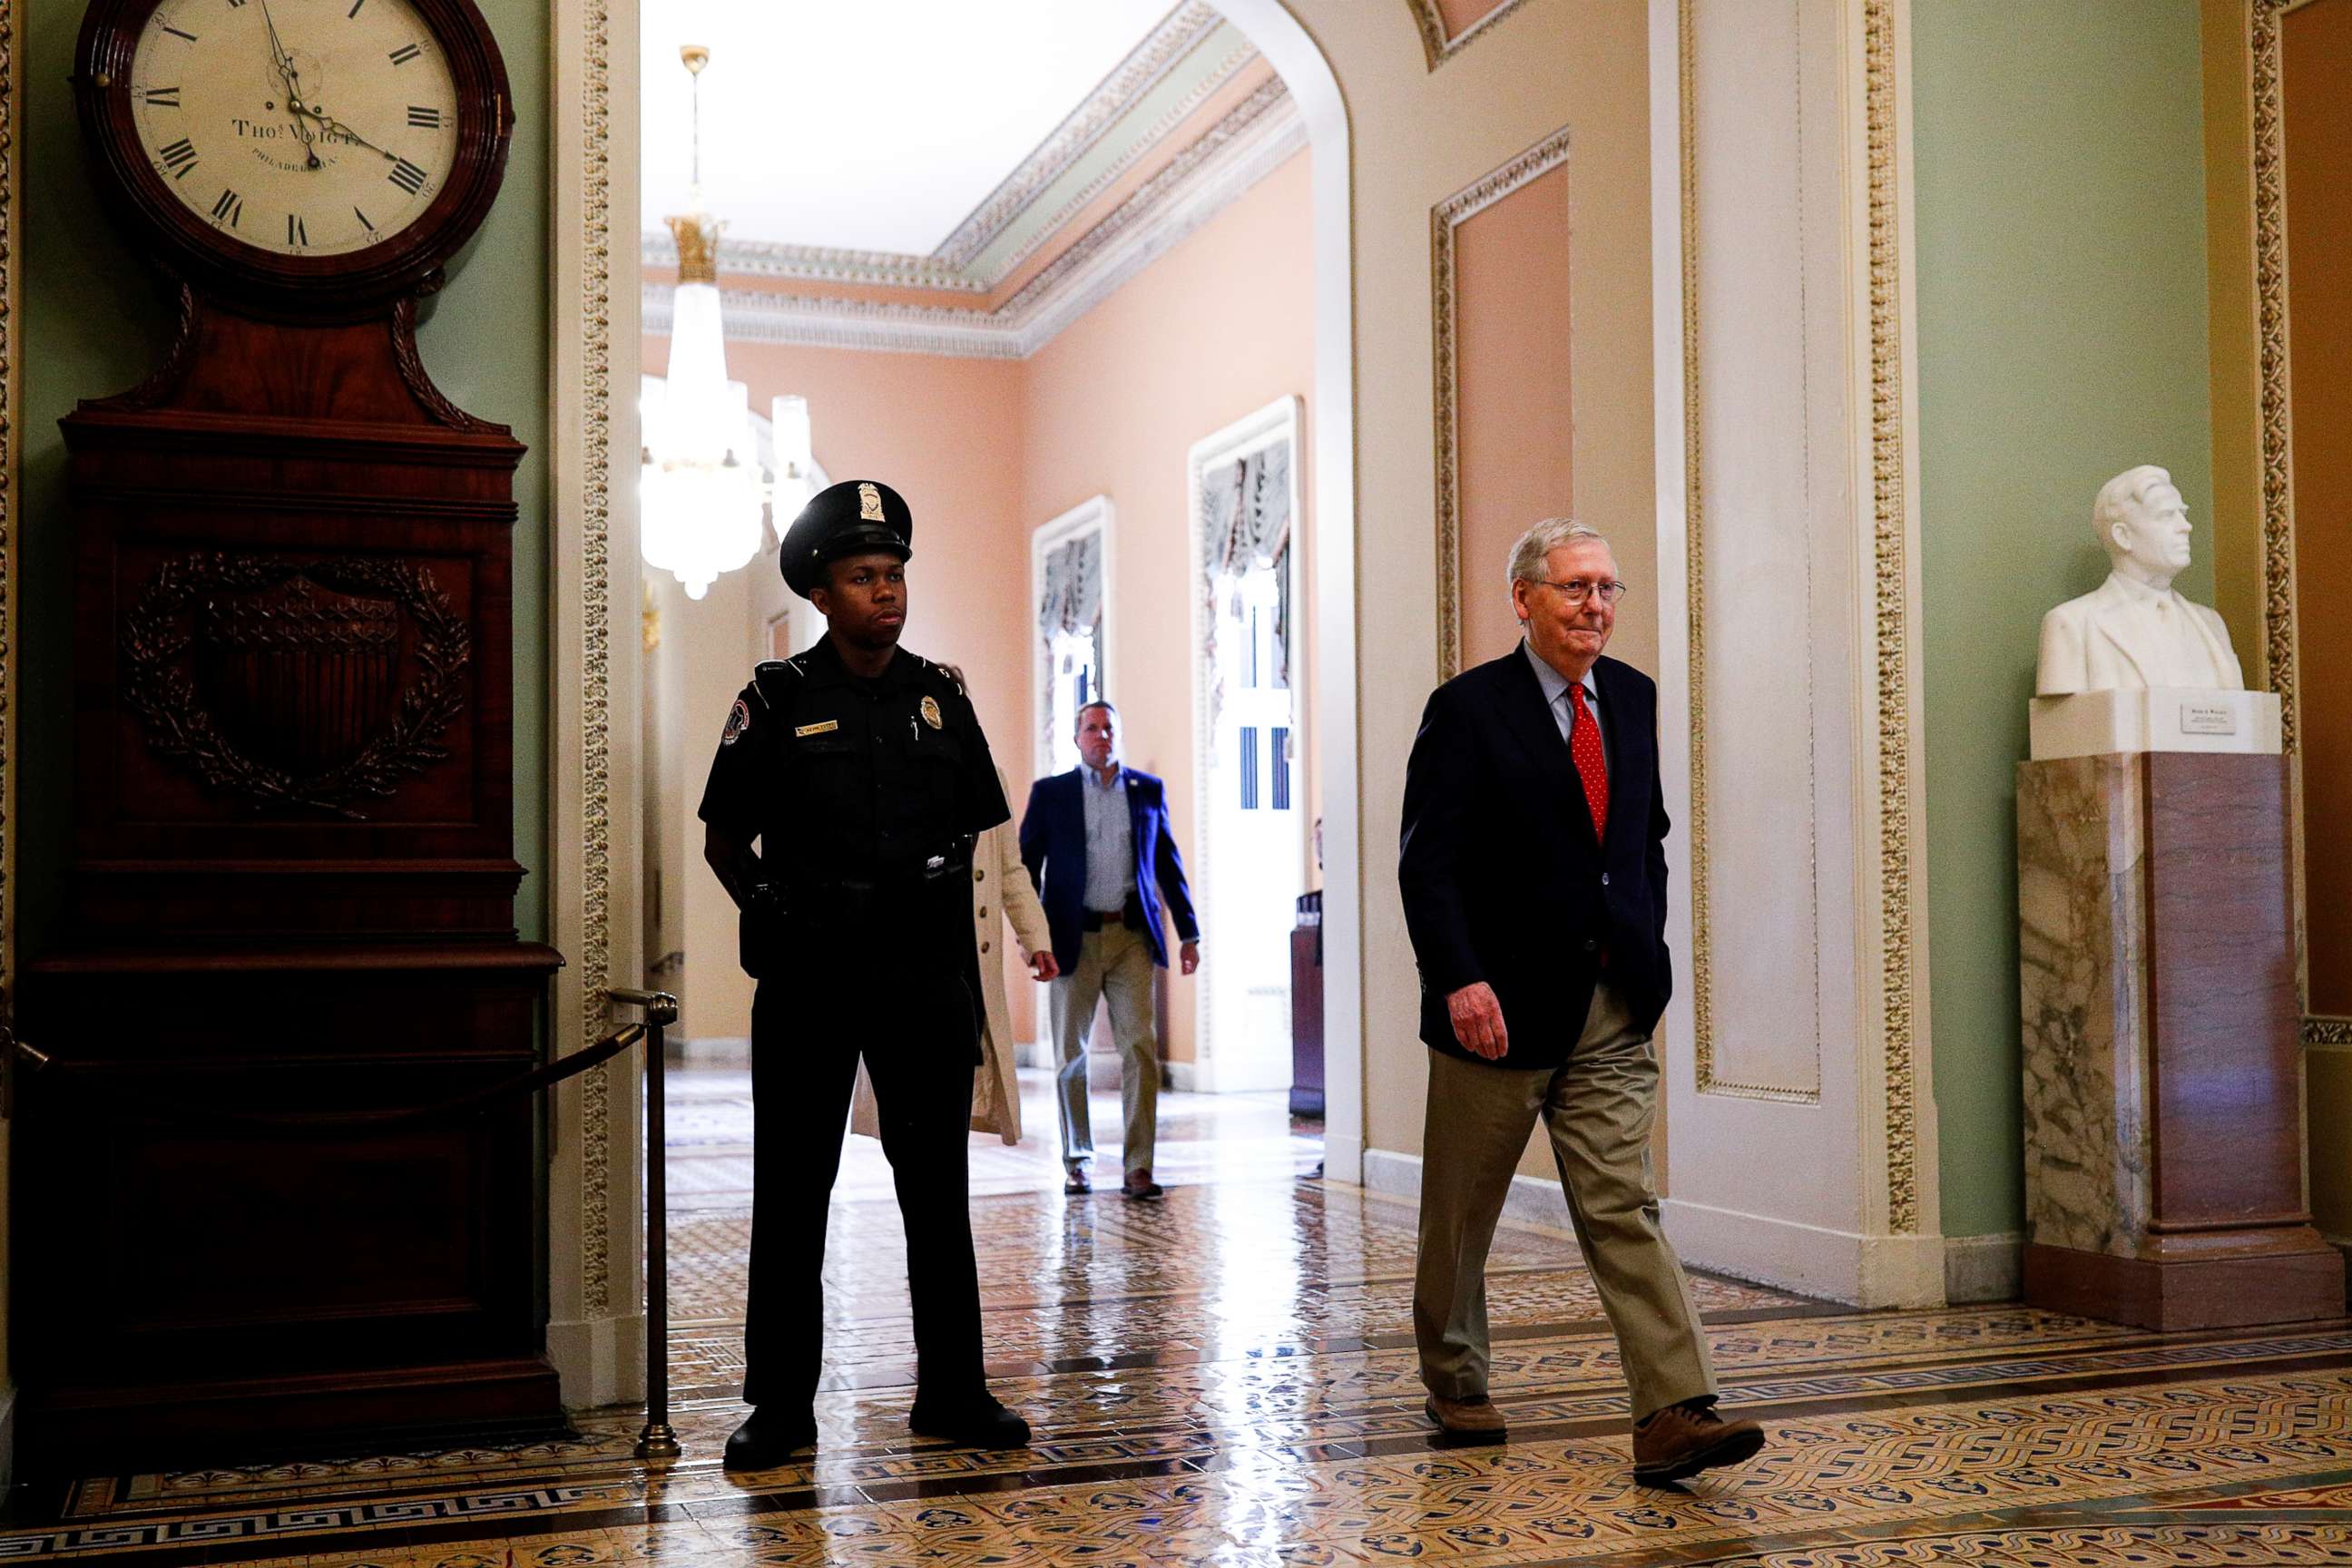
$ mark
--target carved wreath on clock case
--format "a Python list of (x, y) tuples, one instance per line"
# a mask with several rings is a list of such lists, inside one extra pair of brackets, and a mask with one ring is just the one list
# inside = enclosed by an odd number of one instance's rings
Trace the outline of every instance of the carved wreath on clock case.
[[(164, 563), (149, 580), (123, 624), (124, 695), (155, 752), (189, 768), (207, 788), (257, 810), (320, 811), (353, 821), (367, 819), (355, 802), (391, 795), (400, 784), (449, 755), (439, 740), (463, 708), (469, 631), (425, 566), (378, 558), (297, 559), (200, 552)], [(414, 664), (414, 679), (400, 684), (402, 663)]]

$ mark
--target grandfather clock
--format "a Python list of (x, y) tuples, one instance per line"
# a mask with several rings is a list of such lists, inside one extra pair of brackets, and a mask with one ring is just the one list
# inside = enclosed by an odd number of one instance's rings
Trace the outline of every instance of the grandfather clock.
[(76, 539), (76, 815), (68, 942), (28, 967), (18, 1026), (51, 1060), (21, 1084), (16, 1156), (16, 1351), (22, 1458), (54, 1469), (172, 1462), (392, 1429), (547, 1426), (561, 1419), (540, 1288), (534, 1104), (517, 1097), (463, 1116), (383, 1121), (379, 1113), (441, 1101), (530, 1068), (552, 950), (516, 940), (511, 773), (511, 536), (520, 443), (443, 397), (417, 358), (415, 311), (497, 195), (514, 117), (496, 43), (470, 0), (96, 0), (85, 16), (74, 80), (92, 170), (121, 223), (178, 291), (180, 327), (163, 365), (137, 390), (86, 402), (65, 420)]

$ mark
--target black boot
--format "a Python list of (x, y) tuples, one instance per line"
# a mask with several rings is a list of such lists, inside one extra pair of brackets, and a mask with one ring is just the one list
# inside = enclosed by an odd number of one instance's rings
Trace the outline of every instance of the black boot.
[(770, 1469), (785, 1464), (795, 1450), (814, 1447), (818, 1433), (813, 1415), (804, 1410), (795, 1416), (778, 1410), (756, 1408), (726, 1441), (722, 1468), (729, 1471)]
[(961, 1446), (987, 1449), (1008, 1449), (1027, 1447), (1032, 1436), (1027, 1422), (984, 1391), (956, 1402), (918, 1400), (910, 1414), (909, 1426), (919, 1435), (944, 1439)]

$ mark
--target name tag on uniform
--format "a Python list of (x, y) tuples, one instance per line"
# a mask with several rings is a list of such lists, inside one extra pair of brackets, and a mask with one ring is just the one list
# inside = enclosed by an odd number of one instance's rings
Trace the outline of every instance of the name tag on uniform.
[(794, 732), (796, 739), (838, 731), (839, 726), (838, 721), (829, 721), (796, 727)]

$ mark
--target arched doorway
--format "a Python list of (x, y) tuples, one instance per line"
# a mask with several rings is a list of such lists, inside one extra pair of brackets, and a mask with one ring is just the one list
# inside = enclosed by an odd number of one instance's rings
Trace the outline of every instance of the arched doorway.
[[(552, 942), (573, 959), (558, 982), (552, 1036), (558, 1054), (579, 1048), (607, 1027), (606, 988), (636, 984), (644, 973), (637, 865), (643, 759), (634, 753), (642, 704), (629, 397), (637, 372), (637, 268), (635, 246), (620, 242), (636, 220), (636, 6), (632, 0), (561, 0), (556, 10), (554, 241), (558, 330), (552, 350), (555, 578), (549, 616), (551, 663), (550, 807)], [(1324, 770), (1326, 1142), (1328, 1175), (1354, 1181), (1362, 1168), (1360, 874), (1355, 728), (1354, 442), (1348, 126), (1335, 76), (1310, 37), (1279, 0), (1231, 0), (1217, 8), (1267, 58), (1299, 107), (1311, 149), (1315, 340), (1311, 465), (1318, 494), (1313, 660), (1318, 669)], [(635, 1213), (641, 1172), (635, 1089), (625, 1078), (601, 1073), (559, 1100), (550, 1184), (550, 1345), (573, 1404), (626, 1398), (636, 1381)]]

